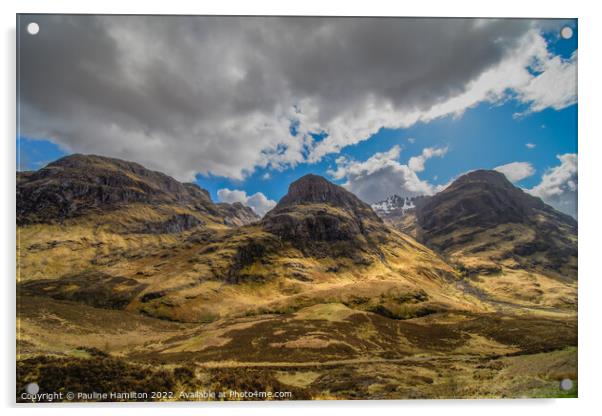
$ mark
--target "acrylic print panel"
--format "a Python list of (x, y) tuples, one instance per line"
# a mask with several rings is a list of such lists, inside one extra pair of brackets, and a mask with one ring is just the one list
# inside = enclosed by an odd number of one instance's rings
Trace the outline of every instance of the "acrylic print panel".
[(577, 20), (188, 16), (36, 15), (18, 15), (17, 328), (17, 402), (78, 401), (144, 401), (575, 397), (577, 393)]

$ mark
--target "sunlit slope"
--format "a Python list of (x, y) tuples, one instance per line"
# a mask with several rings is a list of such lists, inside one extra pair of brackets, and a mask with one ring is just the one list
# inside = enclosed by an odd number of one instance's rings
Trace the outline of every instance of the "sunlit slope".
[[(97, 307), (123, 309), (165, 319), (193, 322), (208, 322), (221, 317), (292, 311), (319, 303), (343, 302), (359, 310), (364, 310), (399, 319), (421, 316), (444, 310), (474, 310), (485, 308), (476, 297), (465, 293), (455, 285), (458, 274), (435, 253), (411, 238), (383, 224), (370, 208), (350, 193), (320, 177), (308, 176), (292, 185), (289, 194), (260, 223), (234, 228), (226, 226), (219, 216), (179, 205), (138, 203), (121, 206), (117, 209), (68, 217), (60, 223), (39, 223), (23, 225), (19, 229), (20, 290), (23, 295), (42, 296), (78, 302)], [(200, 222), (194, 226), (170, 232), (149, 232), (136, 229), (140, 223), (159, 224), (177, 212), (193, 216)]]

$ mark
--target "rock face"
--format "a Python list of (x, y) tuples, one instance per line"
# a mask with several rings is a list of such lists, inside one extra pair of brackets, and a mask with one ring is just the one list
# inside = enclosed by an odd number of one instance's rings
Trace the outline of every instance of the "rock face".
[(290, 185), (287, 193), (279, 202), (272, 212), (275, 212), (289, 206), (301, 204), (316, 204), (325, 203), (345, 210), (353, 213), (358, 217), (380, 221), (378, 217), (369, 205), (363, 202), (352, 193), (320, 176), (312, 174), (309, 174), (302, 177)]
[(229, 225), (235, 226), (239, 226), (251, 224), (258, 221), (261, 218), (251, 208), (246, 206), (239, 202), (236, 202), (231, 204), (225, 203), (221, 203), (217, 204), (217, 206), (222, 215), (225, 219), (225, 223)]
[(462, 176), (443, 191), (426, 200), (421, 206), (417, 213), (417, 220), (423, 231), (423, 239), (427, 241), (442, 235), (449, 234), (462, 227), (490, 227), (507, 223), (538, 224), (537, 215), (543, 215), (551, 221), (555, 221), (576, 231), (576, 221), (571, 217), (555, 210), (540, 199), (530, 195), (511, 184), (502, 173), (494, 171), (478, 170)]
[(160, 204), (165, 203), (186, 205), (200, 212), (216, 215), (218, 211), (206, 192), (191, 183), (185, 185), (162, 173), (149, 170), (136, 163), (98, 156), (77, 154), (62, 158), (33, 173), (18, 174), (17, 187), (17, 223), (23, 223), (52, 221), (81, 215), (96, 209), (111, 209), (131, 203)]
[[(147, 169), (136, 163), (100, 156), (75, 154), (58, 160), (35, 172), (17, 172), (17, 223), (22, 224), (46, 222), (58, 222), (83, 215), (120, 209), (130, 204), (144, 204), (154, 207), (166, 206), (181, 207), (203, 216), (207, 215), (221, 218), (224, 223), (235, 226), (247, 224), (257, 219), (256, 215), (247, 207), (213, 203), (207, 190), (203, 189), (192, 183), (181, 183), (165, 174)], [(148, 222), (140, 232), (157, 233), (175, 233), (187, 230), (201, 224), (202, 220), (191, 215), (179, 213), (161, 222)]]
[(261, 222), (263, 229), (301, 248), (312, 255), (333, 254), (334, 247), (328, 244), (337, 242), (340, 255), (351, 255), (358, 250), (369, 251), (376, 247), (376, 243), (384, 241), (389, 231), (370, 206), (345, 189), (330, 182), (320, 176), (306, 175), (290, 185), (288, 192), (272, 210), (266, 214)]
[(310, 174), (299, 179), (291, 184), (288, 192), (271, 211), (267, 213), (262, 222), (264, 229), (284, 239), (295, 241), (301, 243), (309, 241), (345, 241), (368, 236), (374, 232), (386, 232), (386, 228), (370, 206), (345, 189), (330, 182), (320, 176)]
[(517, 264), (523, 267), (541, 267), (558, 271), (576, 278), (577, 236), (577, 222), (571, 217), (558, 211), (547, 205), (540, 199), (530, 195), (510, 183), (503, 174), (495, 171), (478, 170), (462, 176), (441, 192), (424, 200), (416, 210), (417, 238), (427, 245), (447, 254), (458, 254), (476, 256), (485, 256), (499, 263)]

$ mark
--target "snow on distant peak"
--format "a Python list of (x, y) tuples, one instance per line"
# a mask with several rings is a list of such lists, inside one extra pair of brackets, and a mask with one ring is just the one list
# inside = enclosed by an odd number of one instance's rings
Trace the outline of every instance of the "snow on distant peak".
[(385, 214), (389, 214), (393, 212), (400, 211), (401, 214), (405, 214), (406, 211), (416, 208), (415, 207), (414, 201), (416, 197), (401, 197), (398, 195), (393, 195), (382, 201), (372, 204), (372, 208), (378, 213)]

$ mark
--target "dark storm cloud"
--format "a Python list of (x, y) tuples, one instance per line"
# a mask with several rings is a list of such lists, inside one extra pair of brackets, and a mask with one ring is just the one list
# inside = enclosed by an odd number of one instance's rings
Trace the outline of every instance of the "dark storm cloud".
[[(326, 130), (338, 144), (323, 153), (359, 139), (386, 123), (380, 119), (372, 122), (371, 112), (385, 107), (392, 117), (405, 112), (426, 111), (465, 91), (468, 85), (485, 71), (506, 59), (533, 26), (533, 21), (521, 20), (325, 18), (213, 17), (33, 16), (21, 17), (19, 70), (22, 135), (42, 138), (46, 137), (74, 151), (105, 154), (135, 160), (186, 179), (196, 172), (218, 174), (241, 178), (257, 166), (298, 164), (313, 147), (308, 131)], [(29, 20), (39, 22), (41, 30), (37, 36), (27, 35), (24, 29)], [(301, 119), (301, 133), (294, 137), (288, 130), (292, 119)]]
[(339, 19), (334, 21), (314, 20), (299, 23), (295, 37), (306, 37), (298, 49), (278, 42), (270, 51), (269, 56), (287, 76), (295, 90), (307, 95), (320, 97), (329, 104), (336, 105), (359, 94), (373, 94), (390, 99), (398, 106), (424, 107), (463, 89), (466, 83), (492, 64), (499, 61), (507, 49), (513, 46), (528, 27), (528, 22), (519, 20), (509, 21), (491, 21), (480, 28), (472, 19)]

